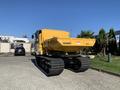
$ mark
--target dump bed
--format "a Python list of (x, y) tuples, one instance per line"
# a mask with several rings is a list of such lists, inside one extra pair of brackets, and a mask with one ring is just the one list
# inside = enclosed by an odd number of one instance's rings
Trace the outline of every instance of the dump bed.
[(88, 47), (92, 47), (95, 43), (95, 39), (85, 38), (70, 38), (70, 33), (65, 31), (59, 30), (43, 29), (42, 29), (39, 35), (39, 51), (47, 51), (45, 50), (56, 51), (71, 52), (76, 52)]
[(59, 38), (53, 37), (55, 38), (52, 38), (48, 40), (46, 40), (44, 44), (45, 45), (45, 49), (46, 48), (49, 50), (59, 51), (72, 52), (76, 52), (88, 47), (92, 47), (95, 43), (95, 39), (86, 38), (88, 39), (84, 38)]

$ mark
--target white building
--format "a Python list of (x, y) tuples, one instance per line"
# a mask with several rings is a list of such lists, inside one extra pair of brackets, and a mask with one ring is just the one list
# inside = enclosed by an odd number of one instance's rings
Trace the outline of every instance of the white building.
[(5, 53), (10, 52), (14, 53), (14, 50), (17, 45), (22, 44), (23, 44), (24, 47), (27, 53), (30, 53), (31, 51), (31, 44), (29, 39), (27, 38), (20, 38), (12, 36), (4, 36), (0, 35), (0, 53)]
[(20, 38), (12, 36), (4, 36), (0, 35), (0, 37), (2, 41), (6, 40), (10, 43), (21, 42), (29, 43), (30, 42), (28, 38)]

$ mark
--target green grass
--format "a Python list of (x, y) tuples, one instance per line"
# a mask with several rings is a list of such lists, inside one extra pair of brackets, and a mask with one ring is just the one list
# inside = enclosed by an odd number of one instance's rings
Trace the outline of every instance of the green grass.
[(120, 56), (112, 56), (111, 60), (113, 61), (109, 62), (107, 61), (107, 57), (104, 57), (100, 56), (102, 57), (98, 56), (100, 57), (96, 56), (95, 58), (91, 60), (91, 67), (104, 70), (109, 71), (111, 72), (120, 74)]

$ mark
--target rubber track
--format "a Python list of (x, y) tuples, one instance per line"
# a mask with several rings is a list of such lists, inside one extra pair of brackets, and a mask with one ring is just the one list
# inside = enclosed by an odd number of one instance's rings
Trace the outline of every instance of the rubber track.
[[(64, 69), (64, 61), (63, 60), (59, 58), (55, 58), (42, 56), (38, 56), (37, 58), (36, 56), (36, 59), (38, 66), (42, 68), (43, 69), (45, 74), (48, 76), (55, 76), (61, 74)], [(43, 66), (46, 65), (47, 65), (48, 69), (47, 71)], [(44, 61), (45, 63), (46, 64), (43, 63)], [(43, 65), (43, 64), (44, 64), (45, 65)]]
[(76, 70), (73, 71), (77, 72), (83, 72), (89, 69), (90, 65), (90, 59), (85, 57), (78, 57), (77, 59), (80, 63), (80, 68)]

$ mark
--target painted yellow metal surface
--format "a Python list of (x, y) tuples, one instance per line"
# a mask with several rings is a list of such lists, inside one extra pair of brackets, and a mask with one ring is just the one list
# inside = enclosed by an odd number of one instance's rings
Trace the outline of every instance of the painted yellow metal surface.
[(95, 39), (93, 39), (87, 38), (89, 39), (83, 38), (52, 38), (48, 40), (43, 44), (45, 44), (45, 48), (49, 49), (50, 50), (60, 51), (71, 52), (76, 52), (88, 47), (92, 47), (95, 43)]
[(44, 41), (54, 37), (61, 38), (69, 38), (70, 37), (70, 33), (62, 30), (56, 30), (46, 29), (42, 29), (42, 40)]
[(88, 47), (92, 47), (95, 43), (96, 40), (95, 39), (85, 38), (70, 38), (70, 33), (65, 31), (60, 30), (56, 30), (42, 29), (42, 32), (39, 36), (39, 51), (43, 53), (45, 53), (46, 50), (58, 51), (71, 52), (76, 52)]

